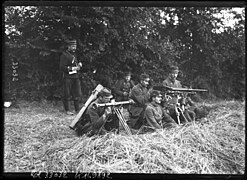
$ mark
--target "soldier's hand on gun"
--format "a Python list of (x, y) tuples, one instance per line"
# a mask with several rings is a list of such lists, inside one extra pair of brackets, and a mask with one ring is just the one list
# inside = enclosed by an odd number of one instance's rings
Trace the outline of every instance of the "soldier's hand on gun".
[(123, 92), (123, 96), (128, 96), (129, 93), (127, 92)]
[(128, 101), (132, 104), (134, 104), (136, 102), (132, 99), (131, 99)]
[(105, 110), (105, 113), (103, 113), (107, 116), (111, 114), (112, 112), (110, 105), (109, 108), (108, 106)]

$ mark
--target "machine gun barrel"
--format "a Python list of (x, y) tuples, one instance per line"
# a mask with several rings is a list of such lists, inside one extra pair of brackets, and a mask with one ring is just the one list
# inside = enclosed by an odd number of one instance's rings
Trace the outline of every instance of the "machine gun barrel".
[(185, 88), (176, 88), (165, 86), (164, 87), (164, 88), (170, 91), (185, 92), (206, 92), (209, 90), (203, 89), (199, 89)]
[(98, 107), (102, 107), (115, 106), (128, 104), (132, 104), (132, 101), (120, 101), (122, 102), (117, 102), (103, 103), (95, 103), (94, 106)]
[(152, 89), (162, 91), (168, 93), (191, 93), (202, 92), (206, 92), (209, 90), (204, 89), (200, 89), (184, 88), (175, 88), (167, 86), (156, 86)]

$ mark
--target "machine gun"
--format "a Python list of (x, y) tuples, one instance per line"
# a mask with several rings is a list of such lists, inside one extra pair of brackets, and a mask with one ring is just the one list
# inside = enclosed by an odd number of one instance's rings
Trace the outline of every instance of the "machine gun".
[(180, 123), (180, 116), (182, 116), (187, 123), (188, 121), (188, 120), (184, 114), (185, 108), (185, 100), (187, 96), (187, 95), (191, 94), (195, 94), (198, 92), (205, 92), (209, 91), (205, 89), (201, 89), (183, 88), (175, 88), (167, 86), (154, 86), (153, 89), (156, 90), (163, 92), (165, 95), (165, 101), (169, 102), (170, 99), (173, 99), (174, 96), (176, 101), (172, 103), (174, 106), (178, 122), (179, 125)]
[(194, 94), (198, 92), (205, 92), (209, 91), (205, 89), (200, 89), (184, 88), (175, 88), (167, 86), (154, 86), (153, 89), (156, 90), (164, 92), (167, 94), (184, 94), (182, 93)]
[(115, 101), (108, 103), (97, 103), (93, 104), (93, 106), (98, 107), (110, 107), (108, 106), (112, 107), (112, 110), (114, 114), (116, 114), (121, 124), (127, 133), (128, 135), (132, 135), (131, 131), (128, 125), (127, 124), (125, 119), (119, 107), (123, 106), (121, 105), (129, 104), (133, 104), (133, 101), (129, 100), (130, 101), (115, 102)]
[(153, 89), (156, 90), (160, 91), (164, 93), (167, 100), (168, 100), (172, 97), (170, 96), (181, 96), (185, 98), (188, 97), (186, 96), (192, 94), (192, 95), (197, 93), (198, 92), (205, 92), (209, 91), (205, 89), (200, 89), (184, 88), (175, 88), (167, 86), (154, 86)]

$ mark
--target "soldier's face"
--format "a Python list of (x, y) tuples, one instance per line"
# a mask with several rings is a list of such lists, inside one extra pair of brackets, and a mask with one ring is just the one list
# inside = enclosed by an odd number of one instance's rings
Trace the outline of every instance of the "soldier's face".
[(173, 71), (174, 72), (171, 72), (170, 76), (174, 81), (176, 79), (178, 75), (178, 71)]
[(147, 87), (149, 84), (150, 79), (148, 78), (147, 78), (143, 80), (142, 79), (141, 84), (145, 87)]
[(158, 104), (161, 104), (162, 98), (162, 96), (157, 96), (153, 98), (153, 101)]
[(130, 81), (131, 77), (130, 75), (126, 76), (125, 75), (125, 80), (128, 81)]
[(68, 47), (68, 51), (73, 52), (75, 52), (77, 47), (76, 45), (71, 45), (69, 46)]
[(100, 98), (102, 99), (100, 99), (102, 103), (107, 103), (111, 101), (111, 98), (104, 96), (102, 97)]

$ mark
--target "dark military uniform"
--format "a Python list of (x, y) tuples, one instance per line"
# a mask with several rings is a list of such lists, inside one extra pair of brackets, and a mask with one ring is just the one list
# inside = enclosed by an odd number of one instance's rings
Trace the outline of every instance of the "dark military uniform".
[(133, 99), (135, 103), (131, 105), (130, 110), (130, 122), (129, 122), (131, 127), (136, 129), (141, 128), (139, 127), (143, 124), (136, 123), (142, 121), (144, 115), (144, 111), (146, 107), (146, 103), (149, 101), (150, 95), (147, 88), (142, 86), (139, 82), (138, 84), (133, 87), (130, 93), (130, 98)]
[(77, 113), (80, 109), (79, 108), (79, 101), (81, 97), (82, 94), (81, 89), (81, 83), (79, 77), (78, 71), (74, 70), (73, 72), (72, 67), (76, 67), (78, 63), (76, 56), (67, 51), (63, 52), (60, 58), (60, 71), (62, 71), (63, 75), (63, 82), (64, 96), (63, 101), (65, 110), (68, 111), (70, 110), (69, 106), (69, 102), (72, 94), (74, 102), (75, 110)]
[(171, 77), (167, 77), (163, 82), (163, 86), (167, 86), (175, 88), (181, 88), (182, 87), (181, 82), (177, 80), (173, 81), (169, 78)]
[(108, 118), (107, 116), (105, 120), (103, 116), (103, 115), (105, 112), (106, 107), (97, 107), (96, 108), (95, 103), (99, 103), (99, 99), (97, 99), (89, 105), (83, 119), (80, 120), (85, 122), (79, 122), (82, 124), (77, 127), (77, 131), (76, 129), (78, 135), (87, 134), (90, 136), (97, 135), (102, 135), (106, 133), (107, 131), (111, 131), (115, 130), (118, 131), (119, 125), (119, 120), (116, 116), (115, 114), (111, 114)]
[[(121, 101), (125, 101), (129, 100), (129, 96), (130, 90), (134, 87), (134, 83), (131, 79), (128, 83), (125, 79), (121, 79), (123, 80), (118, 80), (115, 85), (114, 87), (115, 99), (117, 102)], [(125, 92), (129, 93), (125, 96), (124, 97), (124, 92)]]

